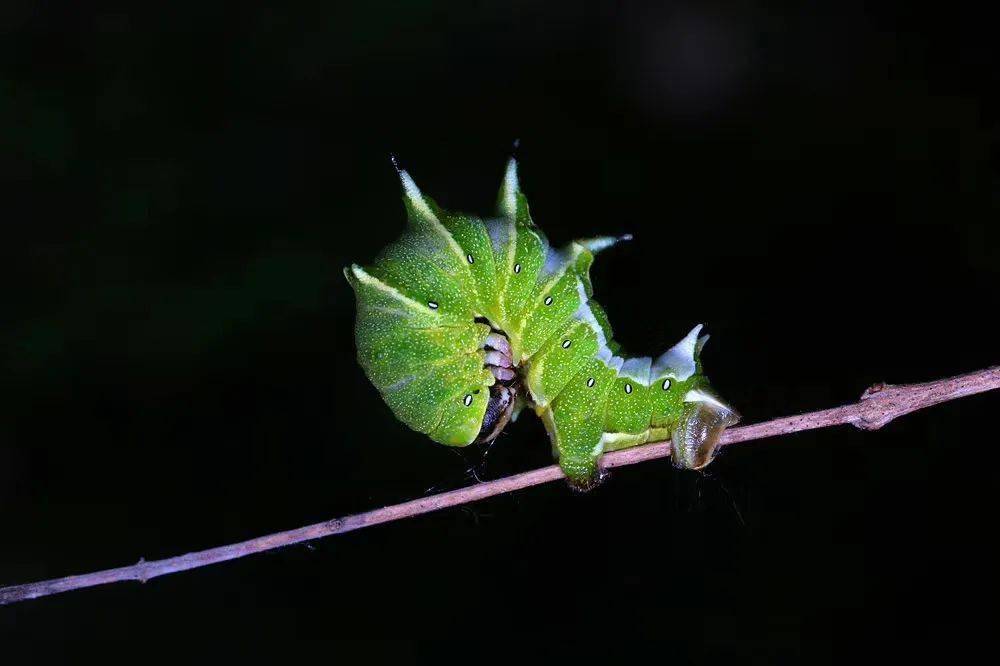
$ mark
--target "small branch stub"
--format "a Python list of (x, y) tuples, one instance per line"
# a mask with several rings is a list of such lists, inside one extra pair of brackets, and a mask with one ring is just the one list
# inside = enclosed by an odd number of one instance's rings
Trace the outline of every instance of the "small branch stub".
[(866, 430), (877, 430), (895, 419), (918, 410), (996, 387), (996, 383), (1000, 378), (1000, 368), (994, 367), (979, 372), (926, 383), (906, 385), (895, 385), (884, 383), (878, 383), (868, 388), (862, 395), (859, 404), (860, 419), (853, 423), (857, 427)]

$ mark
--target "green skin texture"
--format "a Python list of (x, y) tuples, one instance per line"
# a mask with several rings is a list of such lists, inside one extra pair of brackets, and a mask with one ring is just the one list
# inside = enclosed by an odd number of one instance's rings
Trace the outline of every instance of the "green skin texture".
[[(507, 335), (528, 402), (545, 423), (557, 460), (572, 486), (587, 489), (599, 479), (598, 459), (605, 452), (668, 438), (691, 405), (683, 400), (691, 389), (708, 389), (699, 358), (703, 340), (692, 346), (693, 374), (666, 367), (636, 379), (620, 373), (621, 358), (608, 360), (618, 350), (604, 312), (593, 299), (589, 272), (595, 252), (620, 240), (613, 237), (577, 241), (555, 251), (530, 217), (527, 201), (517, 185), (516, 165), (512, 159), (498, 198), (498, 217), (488, 220), (444, 211), (419, 191), (405, 172), (401, 172), (409, 226), (400, 239), (386, 247), (368, 268), (352, 265), (344, 271), (357, 297), (356, 339), (359, 362), (394, 414), (408, 426), (447, 446), (466, 446), (476, 441), (496, 377), (484, 366), (484, 345), (491, 326), (474, 321), (482, 317)], [(700, 466), (674, 456), (677, 466)]]

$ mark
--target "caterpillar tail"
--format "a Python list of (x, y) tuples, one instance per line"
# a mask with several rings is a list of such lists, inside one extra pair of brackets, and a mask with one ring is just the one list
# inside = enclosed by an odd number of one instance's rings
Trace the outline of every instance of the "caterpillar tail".
[[(563, 390), (547, 404), (536, 409), (548, 432), (554, 453), (572, 488), (585, 491), (599, 484), (606, 475), (599, 465), (602, 454), (657, 441), (672, 440), (672, 461), (677, 468), (698, 470), (708, 465), (716, 454), (722, 432), (740, 419), (739, 413), (719, 398), (701, 371), (700, 353), (707, 336), (698, 339), (699, 326), (654, 364), (651, 359), (595, 358), (566, 384)], [(661, 362), (665, 357), (671, 365)]]

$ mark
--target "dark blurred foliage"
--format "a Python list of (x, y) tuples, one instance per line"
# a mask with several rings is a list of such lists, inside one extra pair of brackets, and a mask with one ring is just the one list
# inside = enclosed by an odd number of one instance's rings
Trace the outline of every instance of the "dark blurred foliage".
[[(713, 336), (704, 360), (715, 385), (751, 422), (852, 401), (873, 381), (917, 382), (997, 363), (1000, 189), (995, 25), (976, 6), (852, 2), (798, 3), (358, 2), (263, 8), (208, 2), (108, 6), (7, 1), (0, 8), (0, 162), (5, 280), (0, 425), (0, 583), (22, 582), (178, 554), (351, 513), (549, 463), (549, 447), (539, 421), (523, 417), (489, 451), (440, 448), (396, 422), (355, 363), (352, 338), (353, 296), (340, 271), (350, 261), (368, 262), (405, 224), (390, 153), (445, 207), (488, 214), (514, 139), (534, 217), (556, 243), (600, 233), (633, 232), (636, 242), (599, 258), (594, 283), (623, 344), (638, 353), (656, 353), (703, 320)], [(62, 645), (80, 636), (185, 637), (205, 633), (232, 641), (378, 637), (504, 640), (521, 631), (546, 636), (552, 656), (654, 636), (672, 641), (678, 654), (837, 661), (877, 643), (887, 650), (970, 647), (987, 624), (975, 605), (993, 598), (997, 395), (985, 395), (918, 413), (873, 434), (840, 428), (733, 447), (702, 475), (677, 473), (664, 461), (621, 470), (587, 497), (553, 484), (470, 506), (148, 583), (107, 587), (0, 609), (4, 634)], [(396, 661), (429, 654), (401, 646)]]

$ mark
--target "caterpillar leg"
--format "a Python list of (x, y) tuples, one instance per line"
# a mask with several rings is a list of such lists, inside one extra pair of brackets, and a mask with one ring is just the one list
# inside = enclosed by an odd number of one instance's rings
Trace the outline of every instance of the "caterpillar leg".
[(590, 489), (599, 484), (603, 477), (598, 462), (604, 451), (604, 436), (605, 407), (613, 382), (613, 372), (596, 359), (586, 365), (563, 389), (550, 405), (536, 410), (546, 426), (555, 455), (571, 487), (581, 491)]
[(490, 387), (490, 396), (479, 434), (476, 441), (481, 442), (489, 442), (496, 438), (512, 418), (517, 402), (520, 385), (511, 354), (510, 343), (502, 333), (492, 332), (487, 337), (484, 344), (484, 366), (496, 377), (496, 383)]

